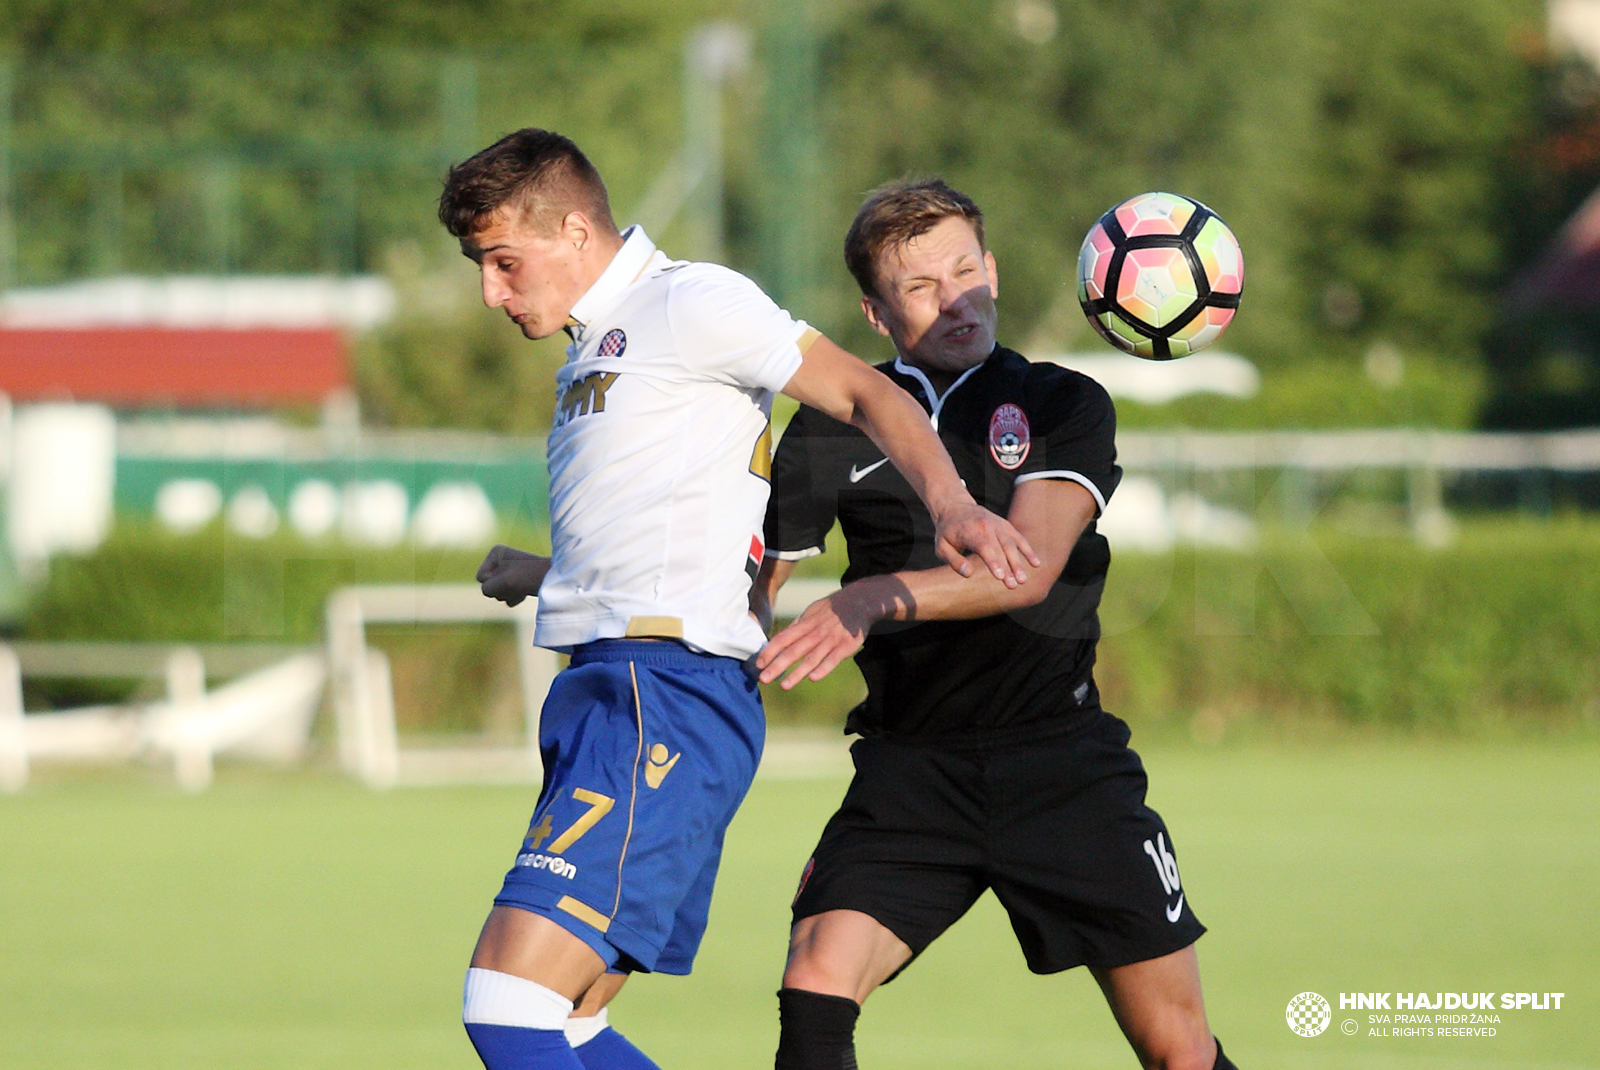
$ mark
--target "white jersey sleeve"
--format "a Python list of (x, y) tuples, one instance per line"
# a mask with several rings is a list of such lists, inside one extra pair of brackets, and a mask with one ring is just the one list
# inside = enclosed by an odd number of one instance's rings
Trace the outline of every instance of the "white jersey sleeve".
[(751, 280), (727, 268), (696, 262), (673, 272), (668, 290), (667, 317), (677, 348), (693, 373), (731, 385), (780, 392), (802, 364), (801, 344), (813, 330), (778, 306)]

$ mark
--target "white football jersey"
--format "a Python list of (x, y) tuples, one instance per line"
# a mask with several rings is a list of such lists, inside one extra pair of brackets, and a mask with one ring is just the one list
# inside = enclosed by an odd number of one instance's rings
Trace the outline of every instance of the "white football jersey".
[(817, 333), (784, 312), (750, 280), (722, 266), (669, 260), (636, 225), (611, 264), (572, 309), (567, 362), (556, 376), (557, 405), (548, 447), (553, 565), (540, 589), (535, 642), (563, 652), (592, 640), (633, 636), (677, 637), (697, 650), (744, 659), (761, 648), (766, 636), (748, 612), (748, 591), (762, 556), (761, 530), (770, 486), (770, 410), (773, 393), (787, 384)]

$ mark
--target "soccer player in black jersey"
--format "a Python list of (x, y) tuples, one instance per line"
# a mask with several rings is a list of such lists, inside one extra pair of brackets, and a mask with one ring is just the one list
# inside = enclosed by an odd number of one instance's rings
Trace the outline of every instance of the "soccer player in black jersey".
[(980, 503), (1011, 520), (1045, 561), (1028, 584), (1010, 589), (978, 570), (968, 579), (939, 564), (927, 511), (866, 436), (812, 408), (801, 408), (777, 448), (766, 525), (767, 554), (751, 600), (759, 616), (800, 558), (819, 552), (836, 519), (847, 541), (849, 564), (839, 593), (813, 604), (757, 658), (763, 682), (818, 680), (854, 653), (868, 686), (868, 698), (850, 714), (856, 776), (801, 876), (782, 991), (778, 1070), (854, 1070), (853, 1028), (862, 1003), (967, 911), (986, 888), (995, 890), (1034, 973), (1089, 966), (1143, 1066), (1168, 1070), (1232, 1068), (1207, 1026), (1194, 943), (1204, 930), (1193, 913), (1165, 825), (1145, 803), (1146, 777), (1124, 723), (1101, 709), (1092, 671), (1099, 632), (1097, 610), (1111, 555), (1094, 522), (1118, 484), (1113, 403), (1095, 381), (1060, 366), (1034, 363), (995, 342), (998, 277), (978, 207), (938, 180), (887, 186), (868, 196), (850, 229), (844, 250), (869, 322), (894, 343), (898, 358), (878, 369), (922, 402), (966, 485)]

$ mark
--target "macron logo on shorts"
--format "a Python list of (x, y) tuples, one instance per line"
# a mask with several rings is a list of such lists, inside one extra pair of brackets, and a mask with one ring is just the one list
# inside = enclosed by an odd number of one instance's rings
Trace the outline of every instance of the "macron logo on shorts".
[(570, 880), (575, 878), (578, 872), (578, 867), (562, 858), (529, 852), (519, 855), (516, 861), (516, 866), (537, 869), (545, 869), (557, 876), (565, 877)]
[(649, 788), (654, 789), (658, 788), (681, 756), (681, 752), (670, 756), (669, 761), (669, 750), (664, 744), (656, 743), (650, 748), (645, 771), (645, 779)]

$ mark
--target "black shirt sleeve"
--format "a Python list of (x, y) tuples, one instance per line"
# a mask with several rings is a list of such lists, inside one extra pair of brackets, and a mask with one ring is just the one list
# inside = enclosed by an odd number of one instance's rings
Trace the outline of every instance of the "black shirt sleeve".
[(1084, 486), (1095, 498), (1101, 511), (1105, 508), (1120, 481), (1121, 469), (1116, 463), (1115, 436), (1116, 425), (1115, 410), (1109, 394), (1097, 382), (1079, 373), (1051, 366), (1035, 365), (1036, 380), (1030, 383), (1028, 409), (1033, 445), (1015, 478), (1015, 483), (1044, 478), (1072, 480)]
[(776, 449), (773, 462), (771, 490), (764, 525), (764, 535), (768, 554), (788, 561), (821, 554), (826, 549), (826, 536), (834, 525), (837, 509), (837, 488), (822, 483), (827, 469), (816, 455), (823, 440), (819, 436), (822, 424), (832, 422), (819, 411), (803, 405), (790, 422)]

